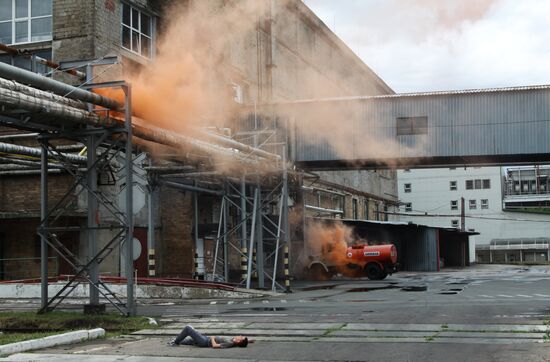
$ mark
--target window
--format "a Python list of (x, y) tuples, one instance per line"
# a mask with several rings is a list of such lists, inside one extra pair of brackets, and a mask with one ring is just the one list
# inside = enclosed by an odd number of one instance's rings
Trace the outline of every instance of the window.
[(474, 185), (475, 189), (481, 189), (482, 187), (482, 180), (478, 179), (477, 178), (474, 182)]
[(396, 120), (396, 125), (397, 135), (413, 135), (428, 134), (428, 118), (424, 116), (425, 117), (398, 117)]
[(469, 209), (477, 209), (477, 200), (469, 200)]
[(490, 189), (490, 179), (485, 179), (481, 182), (483, 182), (483, 189)]
[(450, 181), (450, 191), (457, 191), (457, 181)]
[(52, 0), (0, 0), (0, 42), (6, 44), (14, 44), (35, 42), (52, 40)]
[[(8, 64), (31, 71), (32, 71), (32, 63), (31, 59), (23, 55), (19, 55), (15, 56), (10, 54), (0, 54), (0, 62)], [(41, 50), (31, 52), (36, 55), (45, 59), (52, 60), (52, 52), (50, 48), (46, 50)], [(51, 70), (46, 65), (36, 62), (36, 72), (45, 75)]]
[(452, 200), (451, 202), (450, 200), (451, 210), (458, 210), (458, 201), (456, 200)]
[(408, 212), (412, 212), (412, 203), (406, 203), (405, 206), (405, 211)]
[(139, 10), (127, 4), (122, 3), (122, 47), (147, 58), (151, 58), (153, 53), (154, 46), (153, 42), (154, 22), (154, 17), (150, 16)]
[(457, 228), (459, 225), (459, 220), (451, 220), (451, 226)]
[(466, 190), (470, 190), (473, 189), (473, 184), (474, 186), (473, 180), (466, 180), (465, 182)]
[(369, 200), (367, 199), (365, 199), (365, 207), (364, 218), (365, 220), (369, 220)]
[(352, 211), (353, 219), (357, 220), (358, 218), (358, 200), (354, 198), (352, 200)]
[(481, 209), (488, 209), (489, 207), (488, 199), (481, 199)]
[(406, 193), (410, 193), (412, 189), (411, 184), (412, 183), (405, 183), (404, 186), (404, 192)]
[(384, 221), (388, 221), (388, 206), (386, 205), (384, 205), (384, 215), (383, 217)]

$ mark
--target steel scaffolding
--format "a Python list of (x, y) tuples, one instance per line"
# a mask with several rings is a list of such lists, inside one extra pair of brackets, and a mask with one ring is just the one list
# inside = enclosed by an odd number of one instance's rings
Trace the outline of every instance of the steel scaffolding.
[[(243, 177), (239, 179), (227, 174), (204, 170), (186, 158), (168, 167), (150, 162), (148, 170), (148, 221), (149, 225), (148, 242), (149, 276), (154, 276), (155, 234), (155, 213), (154, 196), (159, 184), (195, 193), (195, 223), (198, 219), (196, 203), (200, 194), (214, 195), (220, 199), (220, 213), (211, 279), (229, 281), (229, 253), (233, 249), (246, 260), (247, 270), (240, 283), (248, 288), (253, 287), (253, 276), (258, 275), (256, 287), (265, 288), (265, 278), (269, 279), (272, 289), (288, 290), (288, 283), (284, 286), (276, 280), (278, 273), (283, 274), (279, 265), (280, 249), (288, 250), (289, 238), (288, 215), (288, 182), (285, 143), (282, 156), (260, 149), (256, 143), (252, 146), (200, 129), (190, 130), (189, 135), (178, 134), (132, 121), (131, 86), (125, 82), (91, 83), (92, 64), (103, 65), (117, 63), (119, 58), (103, 58), (99, 60), (64, 63), (58, 69), (87, 69), (87, 81), (77, 88), (33, 73), (0, 63), (0, 123), (13, 128), (34, 132), (40, 144), (39, 149), (7, 144), (0, 145), (6, 150), (16, 148), (20, 154), (27, 153), (40, 158), (40, 163), (9, 157), (9, 164), (20, 164), (24, 172), (40, 169), (41, 178), (40, 195), (40, 222), (38, 233), (41, 238), (41, 313), (53, 310), (68, 297), (77, 286), (84, 282), (90, 285), (88, 310), (102, 310), (101, 297), (122, 314), (132, 315), (136, 313), (134, 295), (133, 268), (133, 165), (135, 145), (161, 144), (168, 149), (194, 150), (206, 155), (215, 154), (221, 159), (236, 160), (241, 164)], [(125, 255), (126, 297), (114, 294), (99, 276), (99, 266), (113, 251), (124, 246)], [(54, 296), (48, 295), (48, 249), (52, 249), (74, 270), (74, 274)], [(117, 205), (98, 185), (98, 174), (113, 167), (118, 167), (124, 178), (125, 206)], [(71, 175), (74, 181), (55, 205), (48, 205), (48, 174), (55, 171)], [(65, 208), (85, 193), (87, 201), (85, 225), (66, 225), (62, 222)], [(86, 238), (88, 257), (85, 261), (64, 245), (61, 239), (64, 233), (82, 233)], [(123, 104), (90, 91), (97, 88), (120, 88), (124, 94)], [(73, 150), (75, 145), (86, 145), (86, 157), (68, 153), (69, 145)], [(200, 182), (205, 174), (213, 175), (217, 189)], [(110, 239), (100, 245), (97, 234), (106, 231), (112, 232)], [(231, 211), (240, 215), (240, 222), (230, 223)], [(76, 144), (60, 146), (58, 140), (71, 140)], [(124, 164), (117, 163), (116, 155), (125, 154)], [(266, 240), (273, 241), (271, 249), (265, 252)], [(125, 116), (112, 118), (112, 110)], [(109, 215), (100, 221), (99, 211)]]

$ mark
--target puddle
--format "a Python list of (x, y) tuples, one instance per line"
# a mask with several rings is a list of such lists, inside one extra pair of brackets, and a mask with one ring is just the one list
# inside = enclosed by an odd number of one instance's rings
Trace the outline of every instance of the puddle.
[(300, 288), (301, 291), (306, 291), (325, 290), (329, 290), (334, 289), (337, 285), (338, 284), (334, 284), (330, 285), (321, 285), (308, 287), (304, 288)]
[(439, 292), (438, 294), (447, 295), (454, 295), (459, 293), (455, 291), (441, 291), (443, 292)]
[(427, 291), (427, 286), (423, 285), (419, 285), (415, 286), (405, 286), (400, 289), (403, 291), (411, 291), (416, 292), (423, 291)]
[(273, 312), (282, 311), (286, 311), (287, 309), (288, 308), (280, 307), (257, 307), (255, 308), (250, 308), (250, 310), (257, 311), (269, 311)]
[(290, 308), (278, 307), (257, 307), (253, 308), (247, 308), (233, 309), (227, 310), (220, 312), (220, 314), (224, 314), (239, 313), (250, 311), (274, 312), (285, 311), (289, 309)]
[(458, 288), (452, 288), (447, 290), (448, 291), (453, 291), (460, 292), (464, 289)]
[(393, 285), (387, 285), (389, 286), (373, 287), (362, 287), (349, 289), (344, 292), (352, 292), (350, 293), (357, 292), (367, 292), (376, 290), (395, 289), (400, 287)]
[(449, 282), (445, 284), (449, 285), (466, 285), (470, 283), (467, 282)]

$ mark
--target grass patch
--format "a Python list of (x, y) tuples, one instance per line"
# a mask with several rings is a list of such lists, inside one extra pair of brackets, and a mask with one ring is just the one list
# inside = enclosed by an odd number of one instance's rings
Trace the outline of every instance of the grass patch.
[(330, 334), (336, 331), (340, 330), (348, 324), (346, 323), (345, 323), (341, 325), (336, 327), (330, 328), (328, 328), (323, 332), (322, 337), (328, 336)]
[(41, 338), (52, 335), (58, 334), (60, 332), (35, 332), (33, 333), (5, 333), (0, 335), (0, 345), (3, 345), (18, 342), (34, 339)]
[(109, 314), (87, 315), (82, 313), (66, 312), (52, 312), (44, 314), (37, 314), (33, 312), (0, 312), (0, 330), (4, 332), (0, 337), (0, 344), (6, 344), (30, 339), (39, 338), (50, 335), (75, 330), (84, 329), (101, 328), (105, 329), (109, 337), (132, 332), (137, 330), (157, 327), (149, 325), (149, 320), (145, 317), (125, 317), (118, 314)]

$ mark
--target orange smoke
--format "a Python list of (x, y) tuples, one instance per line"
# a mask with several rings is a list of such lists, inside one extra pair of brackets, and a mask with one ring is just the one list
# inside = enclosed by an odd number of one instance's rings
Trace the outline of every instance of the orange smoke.
[(339, 221), (330, 224), (321, 222), (311, 222), (307, 225), (306, 232), (306, 238), (311, 255), (324, 261), (327, 265), (336, 266), (343, 266), (347, 264), (346, 255), (347, 249), (353, 242), (353, 229)]
[[(176, 2), (164, 11), (171, 16), (164, 17), (167, 21), (160, 33), (156, 56), (150, 64), (138, 67), (124, 64), (124, 77), (132, 86), (132, 113), (156, 126), (184, 133), (189, 126), (218, 126), (236, 114), (236, 104), (233, 99), (226, 61), (229, 51), (228, 45), (243, 38), (247, 31), (255, 28), (258, 17), (264, 12), (265, 1), (244, 0), (229, 3), (206, 1)], [(98, 90), (102, 94), (122, 101), (122, 92), (110, 90)]]

